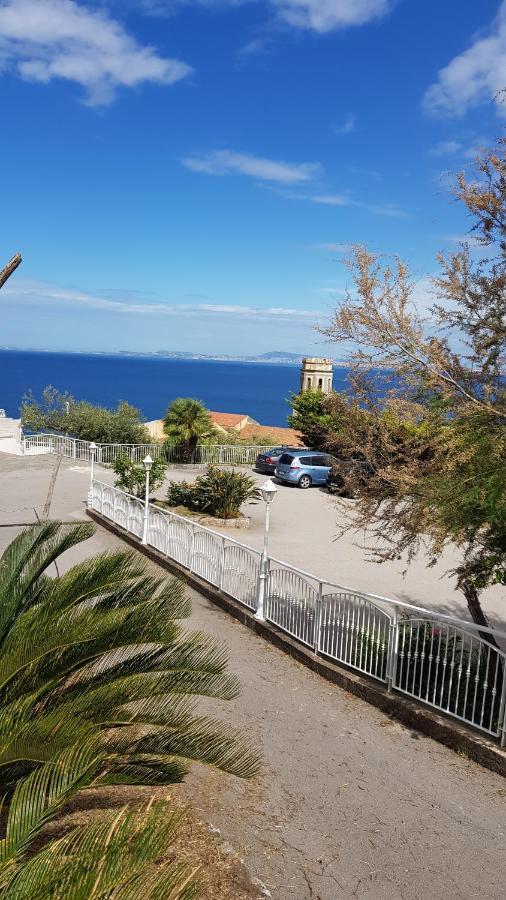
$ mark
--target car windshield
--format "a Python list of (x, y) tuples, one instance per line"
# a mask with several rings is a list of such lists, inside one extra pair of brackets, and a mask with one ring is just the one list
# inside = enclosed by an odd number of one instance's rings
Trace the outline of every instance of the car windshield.
[(291, 464), (294, 458), (293, 456), (287, 453), (283, 453), (279, 460), (280, 465), (281, 464)]

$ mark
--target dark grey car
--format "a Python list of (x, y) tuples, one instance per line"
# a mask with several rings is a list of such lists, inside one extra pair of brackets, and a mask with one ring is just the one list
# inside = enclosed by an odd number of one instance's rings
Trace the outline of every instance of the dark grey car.
[(282, 454), (286, 452), (300, 450), (300, 447), (295, 448), (286, 446), (279, 446), (273, 448), (270, 450), (258, 454), (255, 465), (255, 469), (259, 472), (271, 474), (275, 473), (276, 466)]

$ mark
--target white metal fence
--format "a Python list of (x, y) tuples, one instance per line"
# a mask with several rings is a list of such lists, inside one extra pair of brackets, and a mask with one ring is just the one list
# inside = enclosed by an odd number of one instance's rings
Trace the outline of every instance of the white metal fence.
[[(126, 455), (135, 462), (141, 462), (148, 453), (154, 459), (162, 456), (167, 463), (212, 464), (249, 465), (254, 463), (258, 454), (269, 449), (271, 447), (234, 445), (198, 445), (189, 458), (183, 456), (181, 447), (177, 445), (151, 444), (98, 444), (95, 453), (95, 461), (100, 465), (112, 464), (121, 455)], [(91, 460), (90, 442), (79, 440), (71, 437), (49, 434), (39, 434), (23, 437), (22, 450), (25, 455), (35, 455), (49, 453), (54, 453), (70, 458), (87, 462)]]
[[(506, 654), (479, 635), (492, 630), (417, 607), (328, 582), (276, 559), (268, 558), (265, 618), (315, 652), (368, 675), (386, 684), (389, 689), (398, 691), (500, 739), (502, 747), (506, 742)], [(259, 552), (239, 542), (150, 503), (147, 510), (147, 543), (255, 612), (257, 608), (261, 559)], [(93, 480), (91, 492), (92, 508), (137, 537), (141, 537), (146, 509), (144, 503), (112, 486)], [(495, 636), (506, 638), (506, 633), (494, 631)]]

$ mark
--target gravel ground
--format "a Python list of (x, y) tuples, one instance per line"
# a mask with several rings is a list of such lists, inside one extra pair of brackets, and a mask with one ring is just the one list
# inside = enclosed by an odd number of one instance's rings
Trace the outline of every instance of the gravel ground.
[[(431, 740), (391, 720), (381, 712), (323, 680), (249, 631), (192, 590), (193, 606), (191, 625), (221, 638), (229, 648), (231, 670), (238, 674), (244, 687), (240, 700), (220, 705), (219, 714), (243, 730), (263, 753), (266, 768), (254, 782), (244, 782), (198, 767), (176, 794), (191, 801), (198, 815), (210, 822), (243, 857), (250, 872), (263, 882), (276, 900), (336, 900), (357, 897), (373, 900), (435, 900), (451, 898), (503, 898), (506, 875), (506, 787), (503, 779)], [(22, 469), (8, 459), (0, 462), (0, 524), (16, 521), (24, 522), (22, 506), (43, 503), (48, 479), (47, 460), (44, 469), (40, 459), (25, 461)], [(83, 518), (82, 505), (76, 500), (76, 481), (83, 497), (87, 483), (85, 473), (65, 463), (55, 492), (53, 514), (68, 518)], [(122, 542), (100, 527), (92, 540), (68, 554), (66, 563)], [(5, 545), (20, 527), (0, 528), (0, 539)]]

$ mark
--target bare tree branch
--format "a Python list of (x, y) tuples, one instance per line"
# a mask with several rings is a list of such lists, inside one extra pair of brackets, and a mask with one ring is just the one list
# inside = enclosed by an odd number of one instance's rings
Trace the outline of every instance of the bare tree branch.
[(21, 263), (22, 259), (21, 255), (18, 252), (7, 264), (0, 272), (0, 288), (4, 285), (7, 280), (13, 273)]

